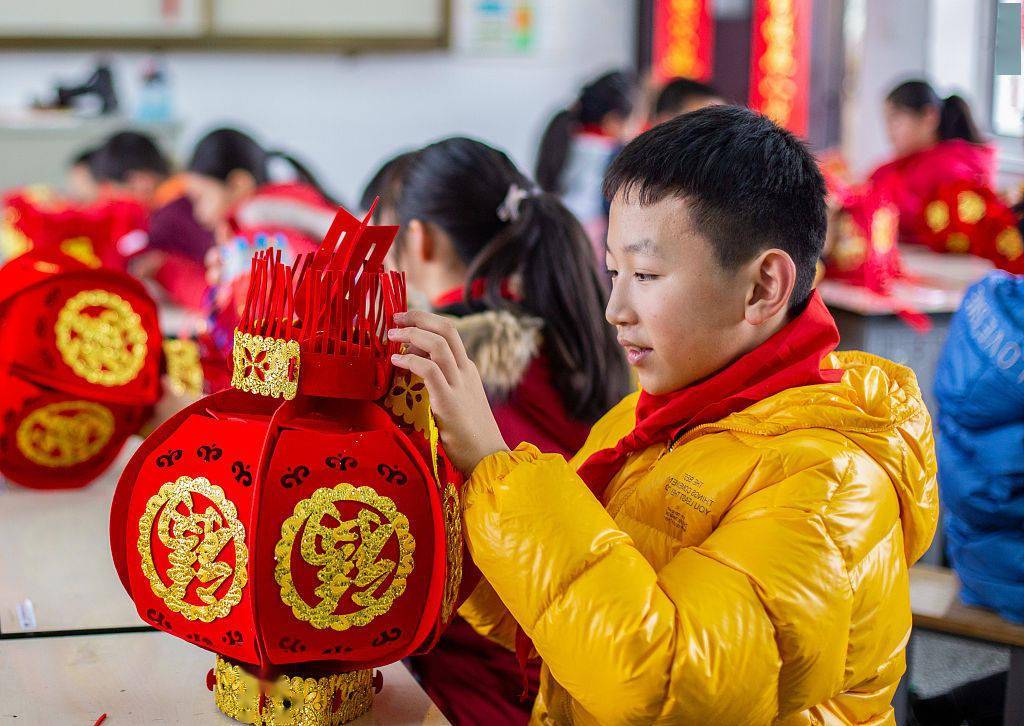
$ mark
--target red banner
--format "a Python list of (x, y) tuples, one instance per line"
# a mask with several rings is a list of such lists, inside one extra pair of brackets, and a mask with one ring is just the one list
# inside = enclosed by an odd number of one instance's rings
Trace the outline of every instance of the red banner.
[(653, 75), (659, 80), (682, 77), (703, 81), (710, 80), (712, 72), (714, 28), (711, 10), (712, 0), (655, 0), (653, 19), (652, 67)]
[(808, 128), (808, 106), (810, 75), (811, 0), (755, 0), (752, 30), (752, 47), (749, 104), (752, 109), (759, 111), (800, 136), (805, 136)]

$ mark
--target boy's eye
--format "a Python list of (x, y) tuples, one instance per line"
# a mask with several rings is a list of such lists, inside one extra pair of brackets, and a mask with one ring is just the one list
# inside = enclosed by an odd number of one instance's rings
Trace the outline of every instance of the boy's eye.
[(641, 273), (637, 272), (639, 273), (634, 273), (634, 277), (641, 282), (651, 281), (657, 279), (658, 275), (647, 273)]
[(614, 279), (616, 278), (618, 274), (618, 270), (610, 269), (610, 268), (606, 270), (609, 277), (609, 278)]

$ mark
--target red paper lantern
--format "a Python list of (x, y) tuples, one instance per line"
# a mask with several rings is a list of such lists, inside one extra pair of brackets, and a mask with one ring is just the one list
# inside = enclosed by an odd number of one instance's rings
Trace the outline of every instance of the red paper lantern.
[(113, 198), (87, 205), (77, 205), (22, 190), (7, 194), (4, 198), (3, 220), (6, 256), (13, 257), (33, 249), (49, 254), (62, 253), (77, 260), (87, 267), (97, 268), (102, 267), (124, 270), (126, 259), (147, 245), (148, 213), (139, 202), (126, 198)]
[(897, 245), (899, 216), (898, 209), (881, 194), (874, 191), (864, 194), (847, 194), (838, 221), (839, 227), (835, 235), (835, 242), (826, 259), (826, 276), (868, 288), (880, 294), (887, 294), (893, 281), (901, 276), (899, 250)]
[(406, 308), (404, 277), (383, 271), (382, 262), (398, 228), (369, 226), (341, 210), (318, 252), (285, 266), (273, 250), (255, 257), (245, 307), (234, 336), (232, 388), (207, 397), (178, 413), (150, 436), (124, 470), (111, 507), (111, 544), (117, 571), (143, 618), (154, 626), (216, 653), (215, 702), (224, 713), (246, 723), (334, 724), (354, 718), (371, 706), (373, 686), (372, 668), (430, 648), (454, 613), (464, 578), (459, 498), (462, 481), (441, 450), (423, 382), (393, 370), (389, 357), (399, 349), (385, 336), (394, 314)]
[(970, 254), (991, 260), (999, 268), (1018, 274), (1024, 272), (1024, 242), (1019, 232), (1017, 215), (989, 188), (970, 181), (962, 180), (940, 185), (925, 206), (917, 225), (919, 239), (938, 253)]
[(32, 250), (0, 267), (0, 387), (4, 392), (0, 404), (0, 471), (14, 482), (33, 488), (67, 488), (87, 485), (109, 466), (126, 440), (144, 424), (160, 394), (161, 341), (155, 305), (139, 282), (113, 270), (93, 269), (57, 251)]

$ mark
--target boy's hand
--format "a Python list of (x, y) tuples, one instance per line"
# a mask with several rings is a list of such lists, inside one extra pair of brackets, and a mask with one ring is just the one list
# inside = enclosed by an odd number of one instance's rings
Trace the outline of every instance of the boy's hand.
[(429, 393), (431, 408), (438, 422), (441, 437), (448, 457), (459, 470), (468, 476), (483, 458), (498, 451), (508, 451), (493, 415), (477, 368), (467, 355), (459, 334), (449, 320), (437, 315), (420, 311), (413, 311), (394, 315), (396, 327), (388, 331), (389, 339), (407, 344), (407, 353), (391, 356), (395, 366), (409, 371), (422, 378)]

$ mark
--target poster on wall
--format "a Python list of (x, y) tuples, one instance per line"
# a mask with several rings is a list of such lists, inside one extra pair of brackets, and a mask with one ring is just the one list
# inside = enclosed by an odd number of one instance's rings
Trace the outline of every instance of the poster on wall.
[(806, 136), (808, 129), (808, 102), (810, 86), (811, 16), (812, 0), (755, 0), (751, 35), (752, 41), (749, 105), (800, 136)]
[(710, 81), (713, 71), (714, 31), (713, 10), (713, 0), (655, 0), (653, 8), (651, 59), (652, 72), (656, 79), (661, 81), (677, 77), (681, 77), (704, 81)]
[(472, 54), (491, 55), (520, 55), (532, 53), (536, 46), (536, 10), (534, 0), (461, 0), (456, 6), (456, 22), (459, 28), (461, 50)]

